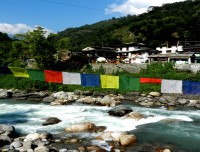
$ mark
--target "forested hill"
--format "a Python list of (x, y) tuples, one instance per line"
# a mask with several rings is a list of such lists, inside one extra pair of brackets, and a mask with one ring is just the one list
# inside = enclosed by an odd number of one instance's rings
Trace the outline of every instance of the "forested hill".
[(117, 18), (113, 18), (109, 20), (103, 21), (90, 25), (86, 25), (81, 27), (75, 28), (68, 28), (63, 31), (58, 33), (60, 38), (67, 37), (70, 39), (72, 48), (76, 47), (83, 48), (87, 46), (113, 46), (121, 44), (136, 42), (137, 43), (142, 42), (148, 45), (148, 46), (155, 47), (167, 41), (169, 42), (173, 42), (189, 40), (195, 41), (200, 40), (200, 0), (188, 0), (183, 2), (178, 2), (170, 4), (166, 4), (161, 7), (150, 7), (147, 13), (142, 14), (137, 16), (133, 16), (129, 15), (125, 17)]

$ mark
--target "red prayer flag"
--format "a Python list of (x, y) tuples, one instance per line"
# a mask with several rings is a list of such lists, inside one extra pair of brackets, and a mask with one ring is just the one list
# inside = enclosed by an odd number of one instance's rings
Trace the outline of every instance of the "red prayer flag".
[(49, 70), (44, 70), (45, 77), (45, 81), (47, 82), (58, 83), (62, 83), (63, 81), (62, 76), (62, 72), (55, 71)]
[(161, 84), (161, 79), (153, 78), (140, 78), (140, 83), (148, 83)]

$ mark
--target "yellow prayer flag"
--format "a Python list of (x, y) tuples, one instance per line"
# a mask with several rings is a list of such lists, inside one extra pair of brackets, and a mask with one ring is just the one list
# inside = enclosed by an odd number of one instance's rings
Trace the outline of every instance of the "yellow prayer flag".
[(29, 78), (29, 75), (26, 69), (24, 68), (10, 67), (9, 68), (15, 77), (22, 77)]
[(100, 76), (101, 82), (101, 87), (104, 88), (108, 88), (119, 89), (119, 76), (114, 76), (102, 75)]

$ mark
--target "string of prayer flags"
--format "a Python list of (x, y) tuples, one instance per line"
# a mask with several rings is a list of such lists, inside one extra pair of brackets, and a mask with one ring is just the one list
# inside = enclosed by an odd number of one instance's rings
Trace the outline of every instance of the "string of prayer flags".
[(114, 76), (104, 75), (99, 76), (101, 77), (101, 87), (104, 88), (108, 88), (119, 89), (119, 76)]
[(62, 72), (49, 70), (44, 70), (45, 77), (45, 81), (47, 82), (54, 83), (62, 83), (63, 81), (62, 76)]
[(24, 68), (10, 67), (9, 68), (13, 74), (15, 78), (16, 77), (20, 77), (29, 78), (29, 75), (26, 69)]
[(62, 72), (63, 82), (63, 84), (68, 84), (77, 85), (81, 85), (81, 77), (80, 73), (76, 73)]
[(33, 81), (37, 80), (41, 81), (45, 81), (45, 77), (44, 72), (43, 70), (32, 69), (28, 69), (27, 71), (29, 75), (30, 80), (35, 80)]
[(97, 74), (81, 74), (81, 85), (84, 86), (95, 86), (99, 87), (100, 85), (100, 76)]

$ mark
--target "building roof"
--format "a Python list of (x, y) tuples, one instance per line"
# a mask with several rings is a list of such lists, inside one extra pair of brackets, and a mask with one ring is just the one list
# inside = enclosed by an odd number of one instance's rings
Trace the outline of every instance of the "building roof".
[(149, 58), (189, 58), (194, 56), (194, 54), (158, 54), (154, 55), (150, 55)]

